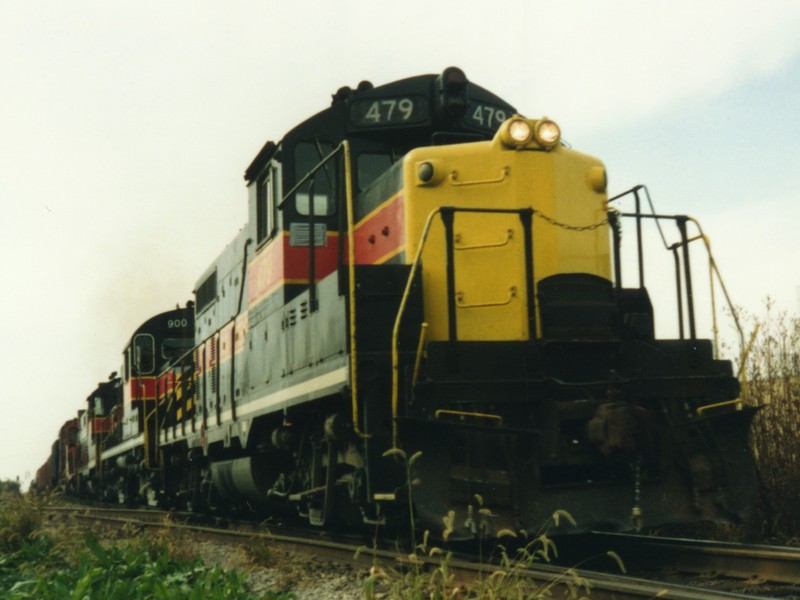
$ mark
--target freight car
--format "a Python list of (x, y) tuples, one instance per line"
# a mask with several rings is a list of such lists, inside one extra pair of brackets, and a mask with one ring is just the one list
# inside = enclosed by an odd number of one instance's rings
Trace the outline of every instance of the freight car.
[(72, 487), (76, 476), (79, 457), (79, 417), (67, 420), (60, 428), (57, 439), (53, 442), (47, 459), (43, 465), (38, 469), (34, 480), (37, 490), (59, 490), (70, 492), (74, 491)]
[[(85, 412), (82, 475), (86, 486), (127, 500), (144, 495), (152, 502), (201, 510), (225, 509), (297, 512), (315, 526), (389, 523), (411, 510), (418, 526), (439, 535), (445, 516), (452, 539), (496, 535), (501, 529), (536, 530), (556, 508), (570, 511), (581, 529), (619, 529), (744, 516), (758, 489), (747, 437), (753, 410), (742, 405), (730, 362), (717, 357), (713, 342), (699, 335), (691, 273), (689, 217), (643, 214), (637, 201), (633, 212), (623, 213), (609, 201), (604, 163), (567, 147), (555, 120), (522, 118), (510, 104), (470, 81), (455, 67), (438, 74), (418, 76), (376, 87), (367, 82), (335, 92), (331, 106), (290, 130), (279, 143), (267, 142), (245, 171), (250, 218), (242, 230), (199, 278), (181, 347), (191, 339), (192, 351), (171, 357), (160, 374), (133, 339), (121, 380), (112, 379)], [(638, 241), (645, 219), (675, 224), (680, 334), (676, 340), (657, 338), (640, 242), (637, 286), (623, 287), (622, 223), (635, 222)], [(121, 429), (103, 422), (120, 405)]]

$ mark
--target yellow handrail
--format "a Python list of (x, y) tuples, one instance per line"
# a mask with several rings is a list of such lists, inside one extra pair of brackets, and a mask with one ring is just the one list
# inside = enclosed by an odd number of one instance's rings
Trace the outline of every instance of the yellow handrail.
[[(715, 358), (719, 358), (719, 331), (716, 306), (716, 297), (714, 281), (715, 275), (732, 315), (739, 339), (740, 354), (743, 363), (745, 353), (744, 334), (738, 318), (738, 313), (731, 300), (721, 274), (714, 259), (709, 238), (705, 235), (699, 222), (694, 217), (687, 217), (688, 221), (694, 224), (699, 233), (697, 235), (686, 240), (686, 246), (690, 243), (698, 240), (702, 241), (707, 252), (709, 265), (709, 282), (711, 301), (712, 329), (714, 340), (714, 352)], [(675, 248), (683, 246), (683, 242), (677, 242), (671, 246)]]
[(416, 385), (418, 380), (419, 371), (421, 360), (425, 345), (427, 335), (428, 323), (424, 321), (421, 325), (420, 337), (418, 344), (417, 352), (413, 374), (412, 385)]
[(740, 363), (738, 373), (737, 375), (740, 381), (742, 390), (742, 400), (749, 401), (749, 388), (746, 370), (746, 361), (754, 343), (760, 327), (760, 323), (756, 323), (749, 340), (741, 355)]
[(354, 432), (361, 438), (368, 438), (372, 435), (361, 431), (359, 423), (357, 371), (356, 320), (356, 304), (355, 295), (356, 291), (355, 274), (354, 217), (351, 171), (351, 162), (349, 144), (346, 140), (341, 143), (344, 160), (345, 185), (347, 212), (348, 273), (350, 326), (349, 330), (350, 350), (351, 408)]
[(734, 399), (736, 400), (725, 401), (702, 406), (697, 408), (696, 412), (698, 416), (701, 416), (705, 411), (723, 407), (735, 404), (740, 404), (739, 409), (741, 409), (742, 400), (738, 399)]
[(452, 171), (448, 176), (449, 183), (454, 186), (460, 186), (481, 185), (499, 183), (503, 182), (510, 174), (510, 167), (506, 166), (501, 170), (499, 177), (490, 179), (467, 181), (462, 181), (458, 179), (458, 171)]
[(412, 286), (413, 281), (421, 259), (422, 254), (434, 217), (441, 212), (441, 206), (431, 211), (425, 223), (415, 255), (394, 324), (392, 335), (392, 394), (391, 398), (392, 420), (392, 447), (397, 448), (397, 422), (399, 398), (399, 363), (398, 340), (400, 324)]
[(457, 245), (460, 241), (460, 234), (456, 234), (455, 241), (454, 250), (461, 251), (494, 248), (502, 247), (508, 245), (513, 238), (513, 229), (507, 229), (505, 238), (499, 242), (493, 242), (481, 244), (467, 245)]

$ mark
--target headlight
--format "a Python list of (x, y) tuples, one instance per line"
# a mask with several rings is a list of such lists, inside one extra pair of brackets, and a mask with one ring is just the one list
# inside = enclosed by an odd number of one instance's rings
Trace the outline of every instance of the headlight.
[(534, 150), (540, 149), (551, 150), (560, 143), (561, 132), (559, 126), (552, 120), (546, 117), (539, 120), (527, 119), (519, 115), (515, 115), (500, 126), (495, 139), (506, 148), (521, 150), (527, 149)]
[(530, 141), (532, 137), (532, 128), (528, 121), (520, 119), (513, 119), (509, 125), (508, 132), (510, 137), (513, 142), (519, 145), (523, 145)]
[(544, 147), (551, 148), (558, 144), (561, 134), (559, 126), (553, 121), (547, 118), (543, 118), (536, 123), (534, 131), (534, 135), (538, 143)]

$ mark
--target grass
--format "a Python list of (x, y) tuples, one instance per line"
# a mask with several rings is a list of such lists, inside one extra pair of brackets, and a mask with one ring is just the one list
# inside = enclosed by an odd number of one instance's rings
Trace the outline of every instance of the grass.
[[(431, 531), (425, 531), (421, 542), (417, 543), (412, 488), (421, 483), (412, 474), (412, 467), (416, 461), (424, 458), (420, 451), (410, 456), (401, 448), (393, 448), (384, 452), (384, 457), (390, 457), (403, 464), (406, 477), (405, 487), (412, 551), (406, 556), (400, 556), (392, 565), (382, 564), (375, 555), (369, 575), (362, 581), (362, 592), (366, 600), (381, 598), (396, 600), (445, 600), (450, 599), (469, 600), (531, 600), (558, 597), (569, 599), (588, 598), (591, 585), (574, 569), (568, 569), (545, 583), (536, 582), (527, 577), (527, 572), (538, 563), (549, 562), (557, 553), (556, 545), (544, 532), (551, 523), (546, 523), (537, 534), (531, 536), (528, 532), (505, 529), (498, 532), (491, 555), (485, 560), (481, 552), (479, 562), (485, 568), (476, 579), (468, 583), (458, 581), (451, 569), (452, 555), (441, 547), (429, 544)], [(480, 495), (476, 494), (478, 545), (482, 552), (485, 543), (486, 520), (492, 518), (492, 512)], [(455, 527), (455, 513), (451, 511), (441, 519), (443, 527), (440, 539), (446, 545)], [(565, 510), (556, 510), (551, 517), (552, 525), (559, 526), (562, 519), (574, 526), (576, 521)], [(438, 557), (437, 567), (430, 569), (421, 556)], [(618, 555), (608, 553), (624, 572), (624, 567)], [(358, 552), (369, 552), (369, 548), (363, 547)], [(510, 540), (508, 546), (501, 543), (505, 539)]]
[(18, 488), (10, 489), (0, 483), (0, 507), (0, 555), (17, 551), (24, 542), (28, 540), (41, 525), (41, 514), (38, 501), (29, 499), (19, 493)]
[[(529, 570), (558, 556), (556, 545), (544, 532), (529, 540), (527, 533), (502, 530), (489, 559), (480, 561), (484, 570), (471, 582), (458, 581), (450, 566), (453, 555), (437, 546), (429, 546), (429, 532), (426, 531), (421, 542), (412, 553), (390, 566), (375, 560), (369, 575), (363, 582), (363, 591), (365, 599), (388, 598), (395, 600), (445, 600), (449, 599), (470, 600), (533, 600), (557, 597), (568, 599), (589, 598), (591, 591), (590, 583), (580, 575), (576, 568), (566, 570), (546, 582), (536, 582), (528, 577)], [(566, 511), (558, 510), (551, 516), (555, 526), (562, 519), (574, 525), (572, 518)], [(436, 567), (426, 568), (421, 555), (440, 558)], [(452, 514), (443, 518), (445, 539), (452, 526)], [(624, 573), (624, 566), (619, 556), (609, 551), (609, 555)], [(501, 539), (509, 539), (509, 545), (502, 544)]]
[(258, 595), (250, 594), (244, 574), (219, 567), (208, 568), (199, 558), (175, 557), (173, 546), (164, 539), (150, 539), (145, 535), (133, 542), (103, 544), (90, 535), (85, 535), (67, 522), (54, 526), (44, 521), (42, 508), (47, 499), (17, 494), (0, 494), (0, 597), (10, 600), (144, 600), (290, 600), (294, 594), (268, 592)]

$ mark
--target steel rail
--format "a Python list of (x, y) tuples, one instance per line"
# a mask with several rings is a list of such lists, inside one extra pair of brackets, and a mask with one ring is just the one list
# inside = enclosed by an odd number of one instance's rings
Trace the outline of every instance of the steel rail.
[(719, 576), (756, 581), (800, 585), (800, 548), (677, 538), (648, 537), (640, 535), (593, 533), (591, 547), (598, 550), (602, 548), (616, 552), (629, 569), (663, 570), (668, 569), (684, 573), (697, 574), (713, 573)]
[[(84, 507), (50, 507), (46, 511), (72, 515), (81, 520), (110, 524), (125, 524), (142, 529), (157, 528), (187, 531), (222, 541), (251, 543), (254, 539), (288, 545), (295, 551), (330, 560), (367, 567), (380, 564), (397, 569), (419, 569), (421, 573), (428, 573), (445, 565), (458, 581), (473, 581), (505, 569), (499, 566), (455, 555), (444, 558), (422, 554), (410, 557), (393, 548), (369, 548), (362, 543), (345, 542), (323, 537), (324, 532), (318, 532), (287, 535), (273, 533), (261, 524), (247, 522), (225, 523), (225, 527), (187, 524), (180, 519), (196, 516), (185, 513), (172, 513), (167, 511)], [(679, 600), (751, 599), (760, 597), (752, 594), (745, 595), (648, 580), (615, 573), (605, 573), (543, 563), (530, 567), (513, 569), (512, 576), (530, 581), (531, 585), (540, 590), (547, 589), (553, 598), (568, 597), (568, 592), (576, 587), (576, 582), (585, 585), (593, 600), (641, 600), (645, 598), (667, 598)]]

